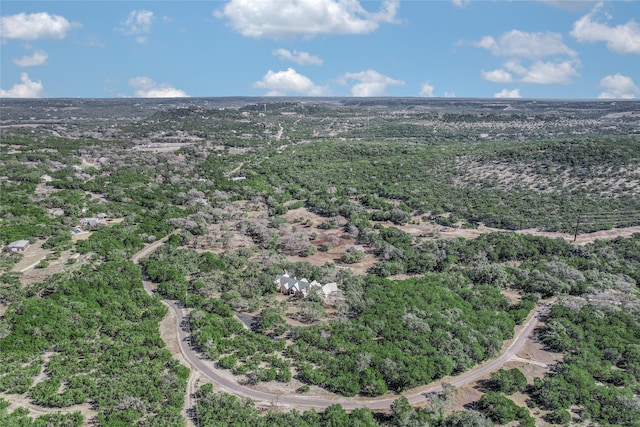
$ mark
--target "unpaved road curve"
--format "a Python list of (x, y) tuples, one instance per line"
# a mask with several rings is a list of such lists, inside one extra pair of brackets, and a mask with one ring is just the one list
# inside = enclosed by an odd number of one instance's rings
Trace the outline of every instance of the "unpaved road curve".
[[(185, 403), (183, 409), (183, 416), (186, 421), (187, 427), (195, 426), (187, 412), (190, 408), (194, 407), (193, 396), (195, 393), (195, 369), (185, 357), (184, 360), (180, 360), (181, 363), (190, 369), (190, 374), (187, 380), (187, 392), (185, 398)], [(149, 245), (133, 255), (132, 260), (135, 264), (138, 264), (140, 258), (145, 257), (156, 249), (166, 241), (169, 235)], [(167, 315), (173, 314), (173, 317), (178, 325), (177, 330), (180, 331), (180, 325), (181, 320), (180, 313), (176, 311), (168, 301), (163, 300), (162, 303), (166, 305), (172, 312)], [(146, 291), (151, 297), (153, 294), (150, 282), (143, 280), (143, 284)]]
[[(255, 390), (251, 388), (238, 383), (235, 379), (212, 367), (210, 362), (200, 359), (199, 354), (190, 348), (187, 333), (179, 328), (178, 333), (180, 349), (186, 360), (204, 376), (213, 382), (223, 391), (267, 404), (275, 404), (281, 406), (288, 406), (301, 410), (312, 409), (323, 409), (330, 405), (338, 403), (348, 410), (365, 407), (375, 410), (386, 410), (401, 395), (391, 394), (376, 398), (355, 397), (351, 398), (339, 396), (282, 395)], [(447, 378), (442, 380), (458, 387), (471, 383), (483, 377), (500, 368), (513, 357), (522, 347), (537, 325), (539, 316), (543, 311), (545, 307), (540, 307), (532, 312), (509, 346), (502, 352), (500, 356), (484, 363), (458, 376)], [(412, 404), (418, 404), (429, 399), (428, 393), (442, 391), (441, 383), (438, 382), (402, 393)], [(182, 319), (186, 318), (186, 312), (174, 301), (166, 301), (173, 311), (175, 310), (178, 318)]]
[[(213, 382), (220, 390), (269, 405), (289, 406), (301, 410), (312, 409), (323, 409), (333, 404), (339, 403), (347, 410), (364, 407), (374, 410), (386, 410), (400, 394), (389, 394), (376, 398), (355, 397), (351, 398), (340, 396), (284, 395), (259, 391), (238, 383), (236, 379), (230, 376), (225, 372), (214, 368), (209, 361), (202, 360), (197, 352), (190, 348), (189, 337), (186, 331), (181, 327), (180, 323), (187, 318), (187, 312), (177, 301), (165, 300), (164, 302), (176, 315), (178, 342), (182, 355), (192, 368)], [(458, 387), (471, 383), (497, 370), (514, 357), (530, 336), (538, 323), (538, 319), (547, 307), (539, 306), (532, 312), (516, 334), (507, 348), (503, 350), (499, 356), (484, 363), (458, 376), (446, 378), (441, 380)], [(413, 404), (418, 404), (429, 399), (428, 394), (442, 390), (441, 382), (424, 386), (402, 393)], [(143, 249), (132, 258), (136, 264), (141, 257), (147, 256), (166, 240), (162, 239)], [(149, 282), (144, 281), (145, 290), (152, 295)]]

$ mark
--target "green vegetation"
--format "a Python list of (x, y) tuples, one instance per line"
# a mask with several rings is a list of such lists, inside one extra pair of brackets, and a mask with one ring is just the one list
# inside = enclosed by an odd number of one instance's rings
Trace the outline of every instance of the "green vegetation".
[(196, 394), (198, 402), (198, 420), (202, 425), (211, 426), (274, 426), (317, 427), (331, 426), (374, 427), (381, 426), (398, 427), (418, 425), (427, 425), (439, 427), (488, 427), (492, 425), (490, 421), (476, 412), (454, 412), (446, 418), (441, 410), (449, 399), (445, 396), (434, 396), (425, 409), (413, 409), (405, 397), (397, 399), (393, 404), (389, 415), (375, 414), (368, 409), (360, 408), (347, 413), (339, 404), (329, 406), (323, 411), (308, 410), (301, 413), (295, 409), (288, 412), (279, 412), (269, 411), (264, 414), (260, 414), (251, 400), (247, 399), (241, 399), (225, 393), (214, 393), (212, 385), (203, 385)]
[(359, 394), (374, 396), (386, 393), (388, 389), (402, 391), (456, 373), (460, 373), (496, 353), (504, 340), (513, 334), (514, 322), (506, 311), (508, 304), (497, 289), (484, 289), (484, 293), (470, 290), (467, 282), (458, 276), (442, 274), (402, 281), (391, 281), (372, 277), (353, 281), (346, 290), (351, 312), (349, 318), (322, 325), (296, 329), (294, 344), (287, 349), (287, 354), (296, 361), (299, 378), (306, 382), (322, 386), (348, 396)]
[(527, 386), (527, 380), (523, 373), (516, 368), (508, 370), (501, 369), (491, 374), (490, 385), (498, 391), (509, 395), (517, 392), (524, 392)]
[(64, 427), (79, 427), (83, 425), (83, 417), (79, 412), (75, 412), (68, 414), (62, 414), (60, 413), (44, 415), (34, 419), (28, 416), (29, 411), (24, 408), (19, 408), (11, 412), (8, 412), (9, 402), (4, 399), (0, 399), (0, 422), (3, 426), (12, 427), (47, 427), (51, 426)]
[[(69, 109), (74, 100), (3, 101), (3, 120), (10, 125), (35, 121), (37, 127), (3, 127), (0, 142), (0, 245), (23, 239), (41, 242), (45, 254), (36, 271), (22, 274), (10, 271), (26, 254), (0, 254), (0, 390), (52, 409), (90, 403), (98, 420), (82, 420), (79, 413), (27, 419), (25, 408), (10, 412), (0, 400), (0, 425), (77, 425), (91, 421), (107, 425), (180, 425), (188, 371), (169, 355), (157, 331), (166, 310), (157, 297), (149, 297), (142, 288), (141, 273), (158, 284), (159, 294), (188, 305), (192, 346), (246, 382), (302, 380), (301, 394), (314, 385), (345, 395), (377, 396), (390, 391), (401, 391), (464, 371), (495, 354), (544, 297), (558, 298), (539, 337), (546, 346), (565, 355), (555, 372), (528, 385), (520, 370), (498, 370), (487, 384), (489, 390), (476, 405), (483, 412), (446, 412), (451, 395), (434, 396), (423, 409), (412, 408), (406, 399), (398, 399), (387, 416), (360, 409), (347, 414), (338, 404), (322, 412), (260, 413), (248, 402), (201, 387), (198, 397), (202, 425), (385, 425), (484, 426), (494, 422), (533, 425), (529, 412), (504, 396), (524, 392), (550, 423), (568, 423), (572, 418), (608, 425), (638, 425), (639, 331), (640, 235), (576, 246), (566, 241), (504, 231), (469, 239), (438, 239), (438, 230), (495, 227), (505, 231), (533, 228), (571, 233), (640, 225), (639, 168), (640, 142), (634, 133), (637, 103), (564, 103), (562, 113), (554, 103), (509, 100), (509, 104), (436, 100), (310, 100), (263, 104), (257, 100), (192, 100), (168, 101), (87, 101), (87, 108)], [(339, 284), (340, 293), (329, 308), (318, 295), (277, 297), (273, 279), (285, 270), (299, 278)], [(170, 239), (137, 267), (129, 260), (140, 248), (170, 234)], [(81, 218), (108, 217), (106, 224), (82, 226)], [(292, 211), (303, 207), (323, 218), (293, 217)], [(371, 261), (367, 276), (356, 276), (348, 270)], [(504, 290), (518, 291), (515, 303), (505, 299)], [(72, 237), (72, 229), (79, 226), (92, 234)], [(388, 276), (409, 275), (407, 280), (388, 280)], [(71, 113), (84, 119), (69, 121)]]
[[(167, 311), (158, 300), (147, 296), (142, 287), (139, 270), (129, 261), (120, 259), (102, 262), (99, 269), (88, 266), (75, 272), (51, 277), (46, 284), (47, 292), (39, 298), (28, 298), (13, 303), (5, 313), (6, 321), (12, 331), (0, 340), (0, 390), (10, 393), (27, 393), (34, 403), (50, 407), (63, 407), (86, 402), (95, 402), (101, 422), (107, 424), (132, 423), (144, 416), (147, 423), (179, 424), (180, 415), (188, 371), (170, 356), (158, 334), (158, 323)], [(46, 374), (45, 379), (34, 385), (33, 380), (42, 371)], [(45, 351), (53, 354), (46, 362), (41, 359)]]
[[(634, 137), (590, 137), (547, 140), (526, 143), (471, 143), (450, 141), (409, 144), (392, 140), (374, 141), (329, 141), (295, 147), (280, 156), (271, 157), (255, 171), (256, 179), (268, 177), (273, 187), (283, 188), (295, 197), (307, 200), (307, 206), (325, 216), (342, 215), (354, 221), (361, 218), (399, 223), (407, 222), (412, 211), (428, 215), (432, 219), (442, 219), (439, 214), (450, 213), (446, 226), (461, 220), (506, 229), (540, 228), (546, 230), (572, 232), (578, 218), (582, 217), (582, 231), (589, 231), (638, 224), (640, 218), (638, 198), (628, 193), (626, 185), (612, 185), (613, 178), (630, 181), (625, 169), (639, 161), (640, 142)], [(554, 176), (563, 176), (567, 185), (556, 186), (553, 182)], [(591, 185), (585, 184), (586, 179), (594, 181)], [(356, 190), (349, 195), (349, 188)]]
[(638, 319), (623, 311), (607, 310), (586, 306), (578, 310), (569, 308), (563, 305), (557, 305), (553, 307), (548, 323), (542, 332), (542, 341), (553, 350), (567, 353), (562, 363), (560, 363), (555, 374), (541, 379), (537, 378), (531, 394), (535, 402), (543, 408), (553, 411), (551, 419), (566, 419), (566, 410), (575, 405), (581, 407), (580, 416), (584, 419), (591, 419), (599, 423), (610, 425), (637, 425), (640, 421), (640, 409), (634, 396), (640, 385), (640, 353), (637, 346), (640, 341), (640, 326)]
[(519, 426), (524, 427), (535, 427), (535, 419), (529, 413), (528, 409), (519, 406), (511, 400), (499, 393), (495, 392), (490, 392), (484, 394), (478, 403), (478, 408), (491, 420), (498, 424), (506, 424), (512, 421), (519, 421)]

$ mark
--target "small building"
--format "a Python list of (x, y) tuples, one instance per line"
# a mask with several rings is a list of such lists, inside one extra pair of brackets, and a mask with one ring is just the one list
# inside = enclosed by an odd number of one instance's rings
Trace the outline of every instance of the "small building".
[(30, 246), (30, 242), (27, 240), (20, 240), (9, 243), (7, 246), (6, 249), (7, 252), (25, 252)]
[(325, 301), (327, 301), (328, 297), (339, 291), (336, 283), (330, 283), (323, 285), (315, 280), (311, 282), (304, 278), (302, 279), (291, 277), (287, 271), (282, 275), (278, 275), (275, 280), (276, 287), (279, 292), (288, 295), (292, 295), (300, 292), (305, 298), (311, 292), (312, 292), (318, 295)]
[(91, 218), (81, 218), (80, 221), (80, 225), (85, 227), (87, 228), (91, 228), (93, 229), (107, 224), (105, 220), (94, 217), (89, 217)]

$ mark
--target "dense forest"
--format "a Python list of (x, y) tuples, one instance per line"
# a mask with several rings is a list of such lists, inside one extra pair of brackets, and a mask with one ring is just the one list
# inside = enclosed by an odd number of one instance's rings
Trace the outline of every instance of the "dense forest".
[[(196, 425), (389, 425), (482, 426), (515, 422), (523, 426), (590, 422), (603, 425), (640, 424), (640, 296), (640, 233), (575, 245), (568, 236), (608, 229), (612, 236), (640, 224), (639, 140), (629, 117), (637, 112), (637, 103), (620, 103), (615, 116), (605, 103), (562, 106), (572, 113), (559, 113), (554, 104), (517, 102), (509, 111), (475, 101), (464, 105), (437, 100), (426, 106), (415, 100), (353, 102), (330, 99), (325, 102), (287, 101), (262, 104), (254, 100), (225, 100), (223, 105), (192, 103), (159, 106), (149, 102), (88, 106), (80, 124), (65, 115), (68, 100), (56, 105), (2, 101), (5, 128), (0, 129), (0, 244), (26, 239), (32, 246), (23, 253), (0, 252), (0, 425), (184, 425), (185, 412)], [(161, 299), (176, 300), (187, 312), (191, 346), (247, 387), (291, 387), (301, 396), (332, 392), (336, 398), (394, 396), (390, 411), (346, 410), (339, 405), (304, 412), (267, 409), (202, 383), (187, 397), (190, 370), (178, 362), (161, 337), (159, 324), (169, 314)], [(461, 407), (454, 387), (447, 386), (416, 409), (400, 393), (464, 372), (497, 355), (518, 328), (540, 304), (551, 304), (532, 339), (562, 359), (533, 379), (517, 369), (499, 369), (475, 388), (482, 397)], [(330, 302), (319, 293), (280, 295), (273, 280), (286, 271), (293, 277), (337, 284), (339, 291)], [(161, 239), (166, 240), (136, 265), (132, 255)], [(42, 410), (40, 414), (10, 405), (13, 395)], [(531, 230), (558, 232), (556, 239), (534, 235)], [(467, 230), (479, 232), (472, 237), (442, 237)], [(158, 291), (150, 297), (142, 280), (153, 282)], [(183, 408), (191, 397), (196, 407)]]

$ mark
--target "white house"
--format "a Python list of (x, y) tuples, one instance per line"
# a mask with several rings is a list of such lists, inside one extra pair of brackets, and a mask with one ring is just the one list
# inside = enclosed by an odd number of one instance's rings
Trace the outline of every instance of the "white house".
[(338, 292), (338, 288), (336, 283), (330, 283), (323, 285), (315, 280), (311, 282), (304, 278), (300, 279), (293, 277), (291, 277), (287, 271), (282, 275), (278, 275), (274, 282), (278, 291), (284, 294), (289, 295), (295, 294), (298, 292), (302, 293), (303, 297), (306, 297), (310, 292), (314, 292), (320, 296), (324, 301), (333, 293)]

